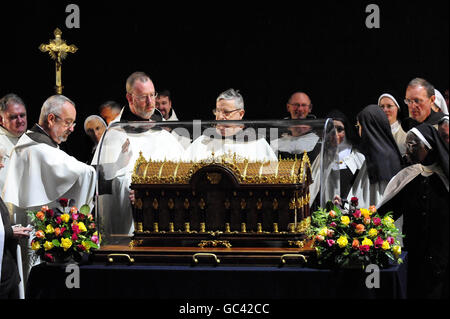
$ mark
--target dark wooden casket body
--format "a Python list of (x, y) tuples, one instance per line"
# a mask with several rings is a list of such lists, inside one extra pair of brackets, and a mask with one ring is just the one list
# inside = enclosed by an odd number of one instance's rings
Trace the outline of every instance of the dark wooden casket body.
[(295, 159), (281, 160), (277, 162), (253, 163), (246, 161), (237, 162), (235, 158), (223, 158), (219, 161), (193, 163), (173, 162), (151, 162), (140, 156), (135, 165), (131, 188), (135, 191), (135, 202), (133, 213), (135, 231), (129, 248), (103, 247), (100, 254), (108, 257), (109, 262), (122, 255), (128, 255), (128, 261), (157, 262), (161, 263), (194, 262), (201, 260), (225, 263), (277, 264), (292, 260), (306, 261), (305, 254), (312, 252), (311, 244), (306, 235), (310, 220), (309, 203), (309, 186), (311, 182), (311, 171), (309, 159), (306, 152), (301, 160)]

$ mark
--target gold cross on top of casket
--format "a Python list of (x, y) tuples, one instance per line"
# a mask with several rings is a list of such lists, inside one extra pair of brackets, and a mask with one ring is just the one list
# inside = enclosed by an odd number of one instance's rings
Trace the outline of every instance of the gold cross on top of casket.
[(51, 40), (48, 44), (40, 44), (39, 49), (43, 52), (48, 52), (51, 58), (55, 60), (56, 66), (56, 94), (62, 94), (62, 90), (63, 88), (61, 80), (61, 70), (62, 60), (65, 59), (68, 53), (74, 53), (79, 49), (74, 45), (67, 45), (65, 41), (61, 38), (62, 32), (59, 28), (56, 28), (55, 32), (54, 30), (55, 39)]

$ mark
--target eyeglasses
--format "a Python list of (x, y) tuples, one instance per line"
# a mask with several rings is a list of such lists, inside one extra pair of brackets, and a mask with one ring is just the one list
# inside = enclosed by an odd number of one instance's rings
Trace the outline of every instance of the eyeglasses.
[(152, 99), (150, 100), (154, 100), (158, 97), (158, 93), (151, 93), (153, 94), (139, 95), (132, 94), (138, 101), (143, 102), (147, 100), (147, 98)]
[(302, 103), (304, 104), (294, 103), (295, 104), (288, 103), (288, 105), (290, 105), (296, 108), (303, 107), (311, 107), (312, 105), (313, 104), (308, 104)]
[(241, 110), (242, 109), (237, 109), (229, 111), (221, 110), (220, 110), (216, 108), (212, 110), (213, 115), (216, 116), (218, 115), (216, 114), (222, 114), (226, 117), (230, 116), (233, 112)]
[(424, 101), (420, 99), (416, 98), (417, 99), (405, 99), (404, 102), (406, 105), (411, 105), (409, 104), (415, 103), (417, 105), (421, 105)]
[(65, 127), (70, 128), (74, 128), (76, 126), (76, 122), (73, 122), (69, 120), (65, 120), (61, 118), (61, 117), (56, 114), (54, 114), (55, 117), (63, 121)]

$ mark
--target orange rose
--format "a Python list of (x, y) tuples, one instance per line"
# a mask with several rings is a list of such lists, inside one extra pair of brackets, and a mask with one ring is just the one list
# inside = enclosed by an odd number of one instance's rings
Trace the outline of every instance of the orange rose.
[(36, 218), (40, 219), (42, 222), (45, 218), (45, 213), (41, 211), (40, 210), (37, 214), (36, 212)]
[(336, 212), (333, 210), (332, 209), (329, 213), (329, 216), (332, 218), (336, 217)]
[(358, 240), (359, 239), (354, 239), (352, 243), (352, 248), (357, 249), (359, 248), (360, 244)]
[(56, 236), (60, 236), (61, 232), (61, 230), (58, 226), (58, 228), (55, 228), (54, 231)]
[(42, 230), (38, 230), (40, 231), (37, 231), (35, 235), (36, 235), (37, 238), (45, 238), (45, 234), (44, 233)]
[(41, 211), (45, 213), (45, 212), (49, 210), (49, 207), (47, 206), (42, 206)]
[(362, 224), (358, 224), (355, 228), (355, 232), (358, 234), (362, 234), (365, 230), (365, 226)]
[(365, 225), (369, 225), (371, 221), (371, 218), (369, 217), (365, 218), (364, 218), (363, 222)]
[(70, 213), (74, 214), (78, 212), (78, 211), (77, 207), (74, 206), (70, 208)]

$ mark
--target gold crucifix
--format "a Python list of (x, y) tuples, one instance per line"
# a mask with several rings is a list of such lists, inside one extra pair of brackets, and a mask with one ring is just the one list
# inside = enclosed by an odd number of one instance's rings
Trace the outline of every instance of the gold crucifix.
[(39, 49), (43, 52), (48, 52), (51, 58), (55, 60), (56, 68), (56, 94), (61, 95), (62, 93), (63, 85), (62, 87), (61, 74), (62, 61), (67, 55), (67, 53), (74, 53), (79, 49), (74, 45), (67, 45), (65, 41), (61, 39), (62, 31), (57, 27), (55, 31), (54, 30), (55, 39), (51, 40), (49, 44), (40, 44)]

